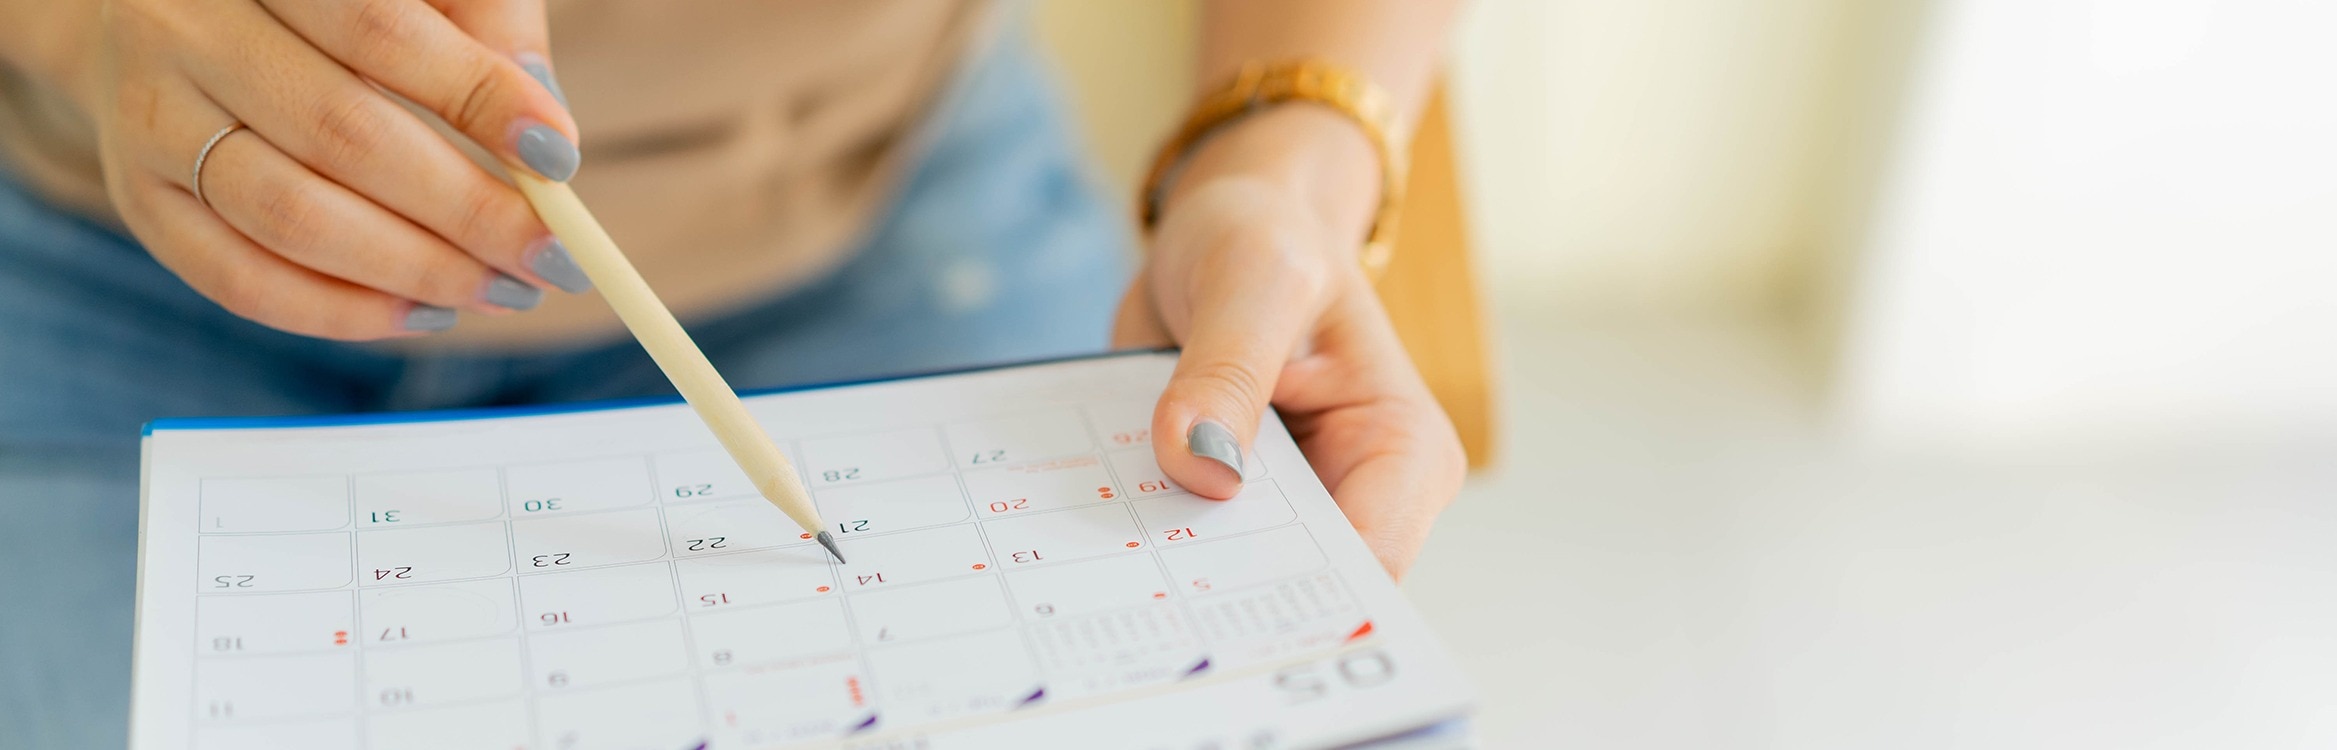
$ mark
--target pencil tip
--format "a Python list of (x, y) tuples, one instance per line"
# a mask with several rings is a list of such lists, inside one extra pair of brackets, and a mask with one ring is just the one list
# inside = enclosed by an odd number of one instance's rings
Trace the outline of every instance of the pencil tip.
[(845, 560), (838, 549), (830, 534), (825, 531), (821, 531), (816, 534), (816, 540), (833, 555), (839, 564), (844, 564)]

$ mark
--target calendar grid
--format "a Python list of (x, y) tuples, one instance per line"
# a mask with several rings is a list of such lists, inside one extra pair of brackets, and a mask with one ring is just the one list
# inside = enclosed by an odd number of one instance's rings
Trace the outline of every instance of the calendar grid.
[[(702, 736), (776, 745), (1011, 711), (1025, 704), (1171, 684), (1250, 653), (1283, 658), (1299, 637), (1335, 646), (1353, 623), (1301, 619), (1250, 633), (1223, 623), (1229, 612), (1266, 612), (1242, 596), (1305, 603), (1347, 586), (1279, 483), (1258, 473), (1237, 501), (1204, 500), (1172, 484), (1152, 461), (1148, 422), (1103, 426), (1126, 412), (1076, 405), (782, 440), (852, 563), (832, 562), (762, 500), (718, 451), (631, 451), (544, 460), (340, 474), (339, 526), (282, 529), (309, 515), (267, 515), (324, 475), (240, 476), (204, 485), (196, 520), (197, 602), (234, 602), (232, 616), (198, 610), (190, 684), (195, 735), (226, 727), (292, 727), (346, 720), (356, 748), (402, 747), (432, 722), (459, 716), (489, 733), (502, 724), (471, 706), (515, 706), (510, 735), (520, 747), (560, 747), (564, 738), (617, 732), (594, 715), (615, 700), (650, 717), (671, 708)], [(284, 658), (344, 659), (352, 678), (348, 705), (282, 709), (269, 717), (205, 715), (203, 697), (239, 690), (220, 665)], [(271, 631), (260, 654), (206, 652), (203, 639), (236, 627), (267, 631), (271, 612), (294, 609), (293, 596), (344, 595), (346, 647), (290, 647), (303, 635)], [(484, 676), (468, 685), (429, 679), (457, 654), (480, 656), (462, 667)], [(285, 565), (320, 550), (337, 551), (347, 579), (315, 566)], [(459, 545), (494, 538), (493, 554)], [(950, 671), (924, 664), (935, 658), (963, 662)], [(1265, 562), (1229, 567), (1219, 556)], [(639, 639), (670, 632), (666, 646)], [(282, 627), (311, 625), (303, 614)]]

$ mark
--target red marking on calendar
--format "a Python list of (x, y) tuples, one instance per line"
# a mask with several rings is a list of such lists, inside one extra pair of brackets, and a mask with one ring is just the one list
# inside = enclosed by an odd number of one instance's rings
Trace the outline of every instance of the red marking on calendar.
[(1373, 623), (1367, 620), (1359, 627), (1347, 636), (1346, 641), (1351, 642), (1357, 641), (1370, 635), (1374, 629)]
[(813, 535), (809, 533), (802, 533), (798, 538), (805, 539), (809, 539), (813, 538)]
[(862, 691), (860, 683), (856, 676), (847, 677), (846, 684), (851, 701), (853, 706), (860, 707), (865, 705), (865, 698)]
[(1164, 592), (1154, 592), (1151, 597), (1157, 600), (1158, 599), (1164, 599), (1168, 597)]
[(1135, 541), (1127, 542), (1125, 546), (1129, 548), (1136, 548), (1140, 546), (1140, 543)]
[(974, 570), (982, 570), (986, 569), (987, 565), (983, 563), (975, 563), (970, 567)]
[(1100, 497), (1104, 499), (1113, 499), (1115, 496), (1110, 487), (1106, 486), (1104, 487), (1098, 487), (1097, 491)]
[(348, 635), (347, 631), (337, 631), (334, 633), (335, 645), (348, 645)]
[(824, 585), (816, 588), (816, 591), (820, 593), (825, 593), (830, 591), (830, 587)]

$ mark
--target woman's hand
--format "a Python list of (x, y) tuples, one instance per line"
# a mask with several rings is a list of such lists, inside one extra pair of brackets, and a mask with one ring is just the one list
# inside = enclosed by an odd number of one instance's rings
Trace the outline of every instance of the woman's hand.
[(1157, 406), (1152, 427), (1157, 460), (1172, 479), (1201, 496), (1229, 499), (1241, 489), (1240, 471), (1268, 402), (1277, 408), (1338, 503), (1391, 574), (1402, 575), (1420, 548), (1436, 516), (1458, 493), (1466, 462), (1451, 424), (1408, 359), (1359, 264), (1360, 245), (1378, 191), (1373, 154), (1351, 124), (1324, 110), (1291, 104), (1236, 122), (1196, 150), (1165, 201), (1143, 269), (1123, 300), (1114, 331), (1115, 346), (1182, 345), (1175, 374)]
[[(542, 0), (103, 0), (85, 53), (96, 57), (58, 68), (79, 71), (78, 80), (58, 81), (96, 121), (108, 193), (125, 223), (155, 257), (200, 292), (241, 316), (290, 332), (350, 341), (412, 335), (451, 326), (457, 309), (494, 313), (533, 307), (547, 285), (578, 292), (589, 285), (517, 191), (481, 168), (384, 90), (416, 103), (516, 168), (565, 181), (577, 168), (576, 127), (551, 85)], [(203, 203), (193, 194), (193, 165), (206, 140), (236, 121), (248, 127), (217, 142), (202, 171)]]

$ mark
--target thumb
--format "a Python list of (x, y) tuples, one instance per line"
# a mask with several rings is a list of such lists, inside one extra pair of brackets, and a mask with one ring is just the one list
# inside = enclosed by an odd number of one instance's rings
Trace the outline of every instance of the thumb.
[(1172, 481), (1198, 494), (1219, 499), (1231, 498), (1240, 491), (1250, 461), (1249, 450), (1283, 370), (1311, 327), (1310, 294), (1287, 288), (1292, 280), (1265, 274), (1206, 274), (1195, 295), (1179, 361), (1156, 408), (1152, 427), (1156, 461)]
[(565, 108), (568, 102), (551, 68), (547, 14), (543, 0), (429, 0), (447, 19), (485, 47), (508, 56), (542, 85)]

